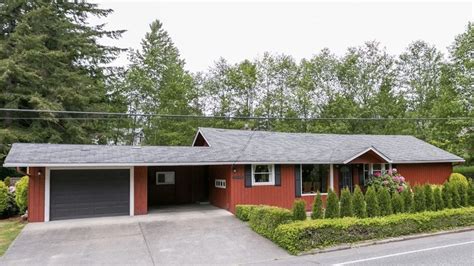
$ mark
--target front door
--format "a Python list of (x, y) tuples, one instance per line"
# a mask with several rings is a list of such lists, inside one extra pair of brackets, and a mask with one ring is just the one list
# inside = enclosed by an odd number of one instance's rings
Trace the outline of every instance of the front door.
[(340, 190), (347, 187), (351, 191), (353, 191), (352, 180), (352, 169), (350, 166), (346, 165), (340, 167), (340, 179), (339, 186)]

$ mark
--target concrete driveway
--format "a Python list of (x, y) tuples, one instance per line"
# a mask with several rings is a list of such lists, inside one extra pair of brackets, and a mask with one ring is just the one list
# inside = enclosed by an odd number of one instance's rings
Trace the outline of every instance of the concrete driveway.
[(268, 240), (253, 232), (246, 224), (241, 222), (228, 212), (208, 205), (195, 205), (178, 207), (155, 211), (146, 216), (126, 217), (115, 217), (84, 219), (28, 224), (6, 253), (0, 260), (1, 265), (56, 265), (75, 264), (134, 264), (145, 265), (168, 264), (237, 264), (267, 262), (272, 260), (290, 257), (286, 252)]

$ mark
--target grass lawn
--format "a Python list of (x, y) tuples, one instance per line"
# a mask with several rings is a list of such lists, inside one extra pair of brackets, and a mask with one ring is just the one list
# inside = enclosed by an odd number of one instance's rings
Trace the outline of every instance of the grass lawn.
[(23, 222), (17, 217), (8, 219), (2, 220), (0, 220), (0, 256), (2, 256), (6, 251), (15, 238), (17, 237), (20, 232), (26, 224), (26, 222)]

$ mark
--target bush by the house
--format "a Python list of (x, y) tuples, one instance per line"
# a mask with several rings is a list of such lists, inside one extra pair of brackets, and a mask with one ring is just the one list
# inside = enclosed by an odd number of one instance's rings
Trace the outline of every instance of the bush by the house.
[(458, 173), (452, 173), (449, 178), (449, 182), (452, 183), (460, 183), (466, 185), (464, 186), (468, 186), (468, 181), (466, 177), (462, 174)]
[(401, 192), (407, 188), (407, 185), (405, 181), (405, 178), (399, 174), (395, 168), (393, 169), (385, 172), (381, 174), (377, 173), (370, 177), (369, 178), (367, 185), (369, 186), (373, 186), (377, 188), (382, 187), (384, 187), (388, 189), (390, 193), (397, 191), (397, 192)]
[(272, 239), (274, 231), (278, 225), (288, 223), (292, 221), (293, 215), (291, 211), (287, 209), (277, 207), (265, 206), (259, 206), (251, 209), (249, 217), (249, 224), (252, 229), (256, 232), (266, 237)]
[(323, 207), (323, 203), (321, 195), (319, 191), (318, 191), (313, 204), (311, 216), (312, 219), (322, 219), (324, 216)]
[(306, 212), (306, 202), (303, 200), (299, 199), (294, 201), (292, 211), (294, 221), (295, 220), (305, 220), (307, 219)]
[(312, 249), (343, 243), (350, 243), (365, 240), (399, 236), (403, 235), (447, 229), (460, 226), (467, 226), (474, 225), (474, 207), (454, 209), (448, 209), (435, 212), (407, 213), (381, 217), (360, 219), (347, 217), (347, 218), (325, 220), (311, 220), (279, 225), (274, 233), (273, 240), (278, 244), (293, 254)]
[(442, 193), (443, 197), (444, 207), (447, 208), (453, 208), (452, 201), (452, 196), (450, 188), (450, 186), (449, 182), (445, 182), (443, 185)]
[(376, 192), (374, 188), (371, 186), (369, 187), (368, 188), (365, 196), (366, 204), (367, 216), (370, 217), (375, 217), (380, 215), (380, 210)]
[(394, 192), (391, 199), (392, 201), (392, 206), (393, 212), (394, 214), (399, 213), (405, 212), (404, 211), (404, 203), (403, 199), (400, 194), (401, 193), (395, 192)]
[(404, 212), (409, 213), (414, 211), (413, 195), (409, 186), (406, 190), (402, 191), (401, 195), (403, 199), (404, 205)]
[(460, 205), (463, 206), (469, 206), (469, 202), (468, 189), (469, 183), (465, 184), (466, 183), (457, 183), (459, 184), (455, 184), (458, 188), (458, 190), (460, 198)]
[(243, 221), (248, 221), (249, 219), (250, 212), (255, 208), (259, 206), (255, 205), (236, 205), (235, 214), (237, 218)]
[(3, 214), (7, 209), (9, 198), (9, 192), (7, 187), (2, 180), (1, 182), (0, 180), (0, 215), (4, 215)]
[(28, 184), (29, 180), (28, 176), (23, 176), (15, 185), (15, 200), (18, 207), (20, 211), (20, 213), (24, 213), (26, 210), (28, 206)]
[(426, 200), (424, 190), (422, 186), (415, 186), (414, 189), (413, 197), (414, 199), (414, 208), (415, 212), (421, 212), (426, 210)]
[(352, 195), (349, 189), (348, 188), (344, 188), (341, 192), (340, 203), (340, 217), (352, 217), (353, 215), (353, 210)]
[(449, 182), (448, 189), (448, 193), (451, 195), (452, 205), (453, 208), (458, 208), (462, 206), (461, 203), (461, 198), (459, 192), (459, 188), (458, 184), (460, 183), (453, 182)]
[(325, 218), (338, 218), (340, 210), (339, 209), (339, 202), (337, 194), (334, 191), (330, 190), (329, 190), (327, 198), (325, 213)]
[(384, 188), (379, 189), (377, 193), (377, 199), (379, 203), (380, 211), (380, 215), (383, 216), (390, 215), (393, 213), (393, 209), (392, 208), (390, 194), (387, 188), (383, 187)]
[(433, 193), (431, 185), (427, 184), (424, 187), (424, 191), (426, 206), (426, 210), (432, 210), (432, 211), (436, 210), (436, 206), (435, 205)]
[(442, 195), (441, 188), (440, 187), (436, 187), (433, 191), (433, 195), (435, 210), (443, 210), (444, 208), (444, 203)]
[(354, 191), (353, 200), (354, 216), (361, 218), (365, 218), (367, 214), (366, 211), (366, 205), (363, 193), (358, 185), (357, 184)]

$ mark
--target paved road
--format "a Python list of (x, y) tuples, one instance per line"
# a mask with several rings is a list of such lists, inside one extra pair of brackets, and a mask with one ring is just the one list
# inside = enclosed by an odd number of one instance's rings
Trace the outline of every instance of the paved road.
[(284, 258), (277, 260), (262, 262), (256, 264), (307, 265), (312, 265), (316, 264), (327, 265), (474, 265), (474, 230), (469, 232), (455, 233), (423, 238), (357, 248), (332, 252), (288, 258)]

